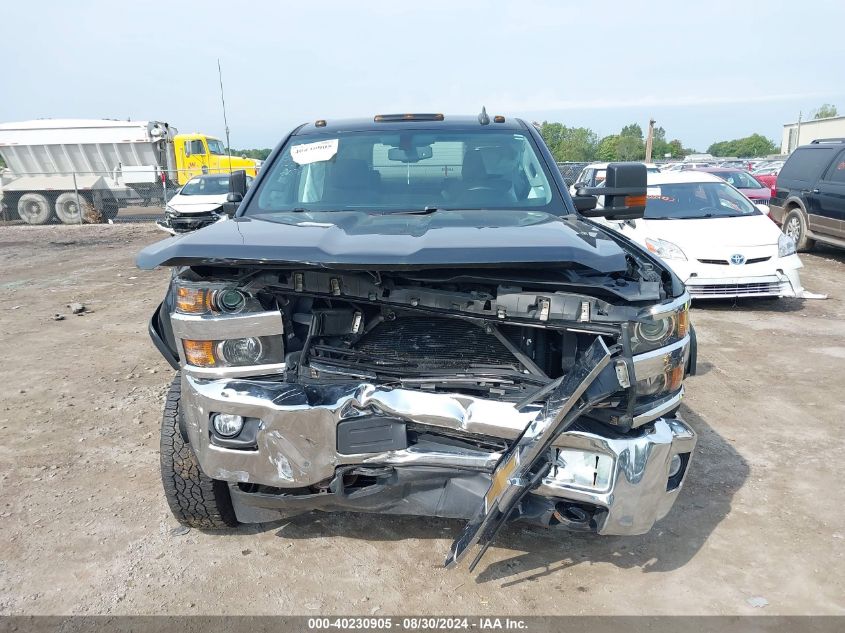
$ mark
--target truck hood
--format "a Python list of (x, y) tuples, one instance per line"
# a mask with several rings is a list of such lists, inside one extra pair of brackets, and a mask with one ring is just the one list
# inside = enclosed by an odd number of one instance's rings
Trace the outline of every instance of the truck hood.
[(780, 234), (778, 227), (765, 215), (757, 214), (744, 217), (738, 217), (680, 220), (636, 220), (637, 229), (633, 231), (622, 230), (642, 244), (646, 236), (661, 239), (677, 244), (682, 250), (695, 252), (720, 247), (751, 247), (777, 245)]
[(562, 218), (541, 212), (518, 210), (441, 210), (427, 215), (409, 214), (371, 214), (363, 211), (323, 212), (285, 212), (236, 218), (232, 221), (214, 224), (193, 233), (170, 238), (149, 246), (138, 255), (136, 263), (142, 270), (161, 266), (212, 264), (237, 265), (272, 265), (301, 264), (327, 267), (360, 268), (427, 268), (453, 266), (501, 267), (510, 264), (547, 264), (570, 268), (573, 263), (603, 273), (621, 272), (627, 269), (626, 251), (600, 227), (576, 218)]
[(226, 200), (226, 194), (210, 195), (192, 195), (190, 196), (178, 194), (168, 201), (167, 206), (173, 210), (181, 214), (197, 214), (206, 213), (220, 209)]

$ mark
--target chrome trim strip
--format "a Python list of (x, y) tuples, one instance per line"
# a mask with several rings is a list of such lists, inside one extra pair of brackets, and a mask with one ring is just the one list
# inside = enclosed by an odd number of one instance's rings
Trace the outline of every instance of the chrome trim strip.
[[(286, 363), (280, 363), (246, 366), (222, 367), (214, 367), (206, 368), (187, 365), (182, 358), (182, 364), (184, 373), (200, 379), (233, 378), (251, 376), (259, 376), (279, 374), (284, 374), (286, 370)], [(183, 351), (180, 347), (180, 356), (183, 355)]]
[(371, 465), (412, 466), (427, 466), (451, 468), (491, 473), (502, 456), (503, 453), (476, 451), (455, 447), (450, 450), (444, 446), (440, 446), (435, 450), (427, 450), (418, 446), (411, 446), (406, 449), (385, 452), (369, 456), (362, 460), (363, 464)]
[(654, 319), (662, 317), (673, 313), (690, 302), (690, 294), (685, 290), (681, 296), (668, 303), (655, 305), (646, 308), (639, 313), (639, 318)]
[(689, 334), (675, 343), (633, 356), (633, 360), (634, 364), (640, 363), (665, 354), (673, 352), (689, 343), (690, 339)]
[(653, 408), (633, 417), (632, 426), (637, 427), (660, 417), (679, 405), (684, 395), (684, 387), (682, 385), (678, 392), (667, 400), (665, 400)]
[(174, 336), (180, 339), (205, 340), (220, 340), (230, 338), (238, 338), (279, 335), (283, 334), (283, 323), (281, 313), (277, 311), (265, 311), (267, 312), (217, 315), (187, 315), (179, 313), (171, 313), (171, 320)]
[[(685, 364), (689, 348), (690, 336), (670, 345), (638, 355), (633, 357), (634, 373), (634, 382), (665, 373), (668, 368), (681, 364)], [(666, 359), (668, 355), (668, 363)]]

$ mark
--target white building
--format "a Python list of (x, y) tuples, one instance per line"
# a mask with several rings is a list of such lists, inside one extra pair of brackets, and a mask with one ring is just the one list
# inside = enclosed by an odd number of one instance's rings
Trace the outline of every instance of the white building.
[(826, 138), (845, 138), (845, 115), (827, 118), (810, 120), (786, 124), (783, 127), (781, 154), (790, 154), (797, 146), (808, 144), (814, 140)]

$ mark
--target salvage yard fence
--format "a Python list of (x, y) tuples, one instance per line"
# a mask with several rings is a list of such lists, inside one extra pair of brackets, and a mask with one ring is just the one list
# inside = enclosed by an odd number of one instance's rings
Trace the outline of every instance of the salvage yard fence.
[(221, 177), (204, 183), (198, 194), (217, 194), (226, 192), (228, 185), (228, 173), (196, 169), (159, 171), (129, 169), (109, 171), (35, 172), (13, 172), (7, 169), (0, 172), (0, 224), (87, 224), (113, 222), (152, 221), (163, 218), (166, 205), (192, 177), (202, 174)]
[[(192, 177), (205, 173), (197, 169), (160, 171), (129, 169), (109, 171), (76, 171), (63, 173), (47, 172), (13, 172), (8, 169), (0, 170), (0, 225), (17, 224), (83, 224), (125, 222), (150, 222), (163, 218), (166, 205)], [(562, 162), (556, 164), (567, 185), (571, 185), (587, 162)], [(210, 175), (220, 175), (222, 180), (208, 184), (216, 191), (226, 188), (227, 172), (216, 174), (212, 171)]]

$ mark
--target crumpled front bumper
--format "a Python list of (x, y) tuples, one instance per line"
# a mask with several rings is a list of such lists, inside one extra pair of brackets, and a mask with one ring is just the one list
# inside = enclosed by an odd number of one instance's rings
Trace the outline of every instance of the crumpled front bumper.
[[(687, 290), (693, 299), (719, 299), (749, 297), (801, 297), (804, 291), (800, 278), (799, 270), (804, 266), (797, 254), (781, 257), (771, 256), (771, 247), (757, 247), (753, 249), (726, 249), (714, 256), (716, 261), (722, 261), (726, 264), (704, 263), (700, 260), (694, 259), (687, 261), (667, 260), (673, 270), (684, 282)], [(766, 260), (755, 263), (736, 265), (728, 264), (732, 250), (741, 250), (743, 255), (751, 259), (759, 258)]]
[[(519, 411), (511, 403), (451, 393), (433, 393), (367, 384), (340, 384), (304, 385), (267, 380), (237, 379), (205, 379), (182, 375), (184, 430), (205, 474), (215, 479), (229, 481), (241, 521), (268, 520), (265, 513), (247, 513), (244, 508), (253, 503), (266, 509), (275, 503), (282, 509), (291, 499), (298, 510), (355, 508), (327, 502), (325, 494), (311, 502), (300, 491), (332, 480), (339, 470), (356, 465), (400, 470), (451, 473), (457, 478), (474, 479), (478, 489), (485, 490), (501, 454), (490, 450), (429, 450), (420, 446), (370, 453), (345, 454), (338, 451), (338, 423), (364, 416), (379, 416), (460, 436), (513, 441), (536, 417), (542, 405), (532, 405)], [(604, 488), (574, 484), (566, 469), (553, 469), (528, 496), (554, 510), (556, 503), (596, 508), (594, 531), (600, 534), (642, 534), (669, 511), (681, 487), (695, 444), (695, 433), (678, 418), (658, 418), (624, 435), (595, 424), (579, 423), (556, 440), (554, 447), (576, 449), (611, 458), (611, 473)], [(226, 448), (213, 444), (210, 420), (213, 413), (231, 413), (259, 421), (255, 444), (251, 450)], [(681, 473), (670, 479), (669, 471), (675, 455), (683, 456)], [(277, 496), (250, 494), (251, 484), (272, 488)], [(361, 506), (362, 511), (395, 512), (386, 501), (377, 506)], [(470, 518), (475, 508), (469, 502), (464, 518)], [(436, 516), (457, 516), (454, 510)]]
[(176, 235), (195, 231), (206, 226), (229, 219), (228, 215), (218, 212), (209, 212), (189, 214), (173, 213), (167, 212), (163, 220), (157, 220), (156, 225), (162, 230), (172, 235)]

